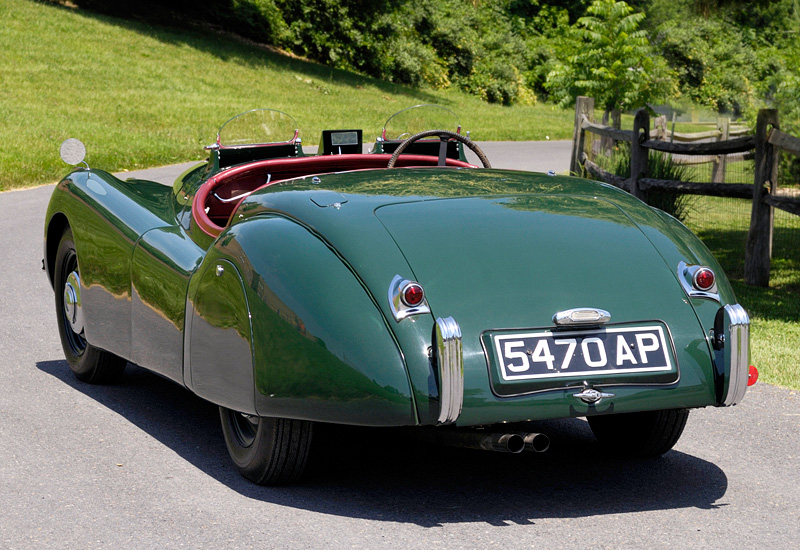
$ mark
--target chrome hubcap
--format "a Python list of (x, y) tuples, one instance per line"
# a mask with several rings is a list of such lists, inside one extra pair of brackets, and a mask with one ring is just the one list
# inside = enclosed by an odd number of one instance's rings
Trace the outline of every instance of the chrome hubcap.
[(84, 329), (84, 322), (81, 304), (80, 289), (80, 279), (77, 271), (73, 271), (68, 277), (64, 287), (64, 312), (71, 328), (74, 333), (81, 334)]
[(241, 413), (232, 412), (232, 422), (237, 439), (242, 447), (250, 447), (255, 440), (257, 434), (259, 423), (258, 417), (253, 416)]

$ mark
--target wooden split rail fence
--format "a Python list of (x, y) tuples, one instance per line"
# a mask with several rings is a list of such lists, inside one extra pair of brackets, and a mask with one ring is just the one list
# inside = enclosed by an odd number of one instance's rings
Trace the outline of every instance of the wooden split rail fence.
[[(670, 142), (651, 138), (649, 113), (641, 108), (634, 116), (633, 130), (622, 130), (594, 123), (594, 98), (579, 97), (576, 104), (575, 123), (570, 173), (582, 174), (584, 169), (595, 178), (623, 189), (646, 202), (649, 189), (669, 189), (685, 194), (752, 199), (752, 212), (745, 253), (745, 282), (750, 285), (769, 286), (773, 225), (773, 208), (778, 208), (800, 216), (800, 197), (777, 195), (778, 149), (800, 156), (800, 138), (780, 132), (777, 110), (765, 109), (758, 112), (755, 135), (745, 135), (713, 142), (697, 143)], [(709, 183), (662, 180), (648, 177), (649, 150), (680, 156), (727, 155), (739, 153), (752, 154), (755, 161), (754, 184), (727, 184), (714, 181)], [(614, 140), (628, 142), (631, 146), (631, 172), (627, 178), (610, 173), (591, 161), (585, 152), (587, 143), (586, 132)], [(719, 134), (715, 131), (706, 137), (713, 137)]]

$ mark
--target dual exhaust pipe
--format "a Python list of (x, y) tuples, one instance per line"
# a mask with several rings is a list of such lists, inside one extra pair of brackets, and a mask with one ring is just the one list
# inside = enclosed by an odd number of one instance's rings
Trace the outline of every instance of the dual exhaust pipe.
[(546, 452), (550, 446), (550, 441), (547, 435), (540, 433), (529, 433), (525, 432), (513, 433), (490, 433), (474, 430), (458, 430), (435, 428), (425, 430), (421, 432), (423, 439), (436, 444), (448, 446), (517, 454), (526, 451), (540, 453)]

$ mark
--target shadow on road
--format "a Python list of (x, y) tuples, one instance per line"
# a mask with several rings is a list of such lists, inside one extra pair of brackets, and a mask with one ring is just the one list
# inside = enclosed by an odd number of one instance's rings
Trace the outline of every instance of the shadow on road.
[(230, 463), (220, 429), (217, 408), (176, 385), (141, 368), (129, 365), (121, 385), (95, 386), (76, 381), (64, 360), (38, 362), (36, 367), (115, 412), (169, 448), (197, 468), (248, 498), (332, 515), (406, 523), (428, 527), (461, 522), (485, 522), (492, 525), (531, 524), (551, 518), (573, 518), (638, 511), (695, 507), (712, 509), (727, 490), (727, 476), (715, 464), (673, 450), (659, 459), (627, 462), (602, 455), (586, 423), (580, 420), (546, 421), (531, 423), (530, 431), (546, 432), (553, 442), (548, 453), (511, 455), (433, 446), (410, 439), (404, 431), (387, 429), (349, 428), (321, 425), (314, 460), (309, 474), (300, 485), (279, 488), (257, 487), (241, 478)]

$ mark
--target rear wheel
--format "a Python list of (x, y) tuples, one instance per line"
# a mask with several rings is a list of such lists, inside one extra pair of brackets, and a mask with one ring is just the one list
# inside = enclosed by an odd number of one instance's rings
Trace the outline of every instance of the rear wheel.
[(302, 475), (308, 459), (313, 433), (313, 424), (308, 421), (250, 416), (220, 406), (220, 414), (223, 432), (229, 453), (237, 469), (245, 478), (259, 485), (276, 485), (292, 483)]
[(588, 417), (589, 424), (595, 436), (602, 446), (616, 455), (642, 458), (659, 456), (667, 452), (676, 444), (684, 429), (689, 413), (687, 409), (664, 410)]
[(67, 228), (61, 238), (57, 252), (54, 276), (55, 301), (58, 327), (63, 350), (70, 368), (78, 379), (88, 383), (109, 383), (119, 380), (125, 368), (127, 361), (115, 355), (95, 347), (87, 342), (84, 331), (84, 312), (82, 307), (80, 273), (71, 229)]

